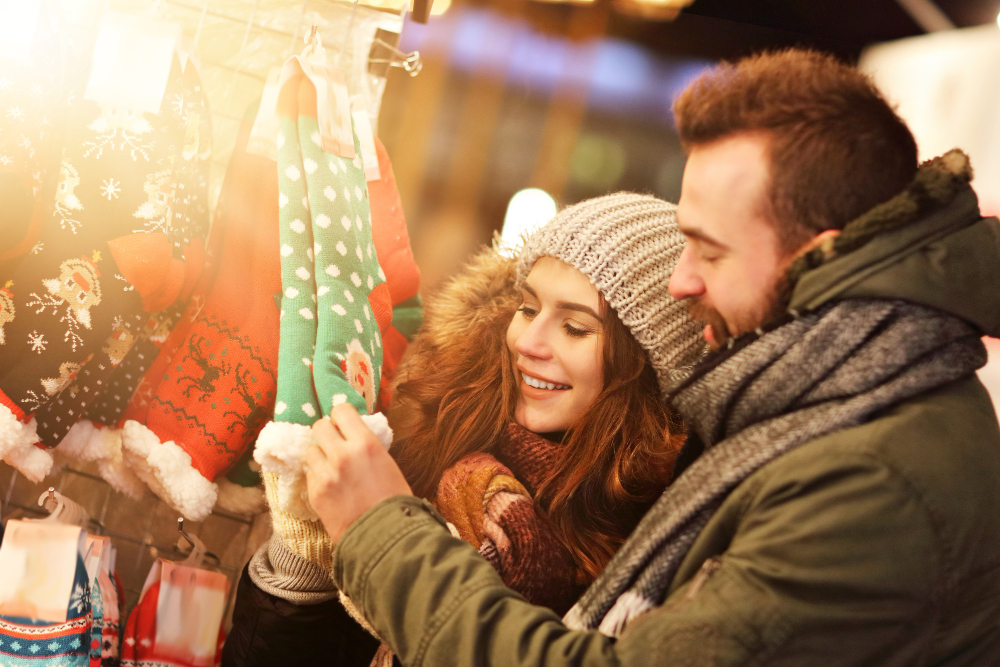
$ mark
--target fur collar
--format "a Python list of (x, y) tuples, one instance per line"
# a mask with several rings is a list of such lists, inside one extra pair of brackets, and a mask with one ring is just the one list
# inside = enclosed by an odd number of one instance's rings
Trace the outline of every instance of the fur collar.
[(968, 156), (959, 149), (954, 149), (941, 156), (930, 160), (920, 166), (914, 179), (906, 189), (891, 199), (878, 205), (846, 225), (839, 235), (807, 253), (793, 263), (788, 272), (788, 283), (791, 288), (803, 274), (836, 258), (857, 250), (875, 237), (904, 227), (951, 203), (960, 193), (968, 188), (973, 176), (971, 165)]

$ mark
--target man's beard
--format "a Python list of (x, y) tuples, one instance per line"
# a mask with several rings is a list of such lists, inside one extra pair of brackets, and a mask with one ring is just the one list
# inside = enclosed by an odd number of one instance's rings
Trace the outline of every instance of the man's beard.
[(731, 328), (719, 311), (703, 302), (697, 297), (688, 301), (689, 314), (695, 321), (702, 322), (711, 327), (712, 339), (707, 341), (712, 349), (719, 348), (732, 338), (764, 326), (776, 319), (785, 312), (789, 296), (786, 289), (787, 279), (783, 276), (768, 292), (764, 301), (750, 312), (738, 317)]

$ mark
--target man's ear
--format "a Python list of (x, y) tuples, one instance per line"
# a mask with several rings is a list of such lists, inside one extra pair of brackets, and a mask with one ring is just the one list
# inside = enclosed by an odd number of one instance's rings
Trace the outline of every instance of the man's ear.
[(803, 256), (818, 247), (822, 248), (824, 255), (828, 257), (832, 254), (834, 241), (840, 235), (841, 231), (834, 229), (829, 229), (821, 232), (798, 248), (793, 256), (793, 261)]

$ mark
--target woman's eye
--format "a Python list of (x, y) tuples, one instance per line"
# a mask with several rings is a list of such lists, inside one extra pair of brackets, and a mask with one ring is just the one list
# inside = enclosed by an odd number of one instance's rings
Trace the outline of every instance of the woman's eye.
[(570, 324), (565, 324), (564, 327), (568, 335), (574, 337), (581, 338), (588, 335), (593, 332), (588, 329), (579, 328), (574, 326)]
[(531, 318), (537, 315), (537, 311), (534, 309), (526, 305), (522, 305), (517, 311), (521, 313), (527, 318)]

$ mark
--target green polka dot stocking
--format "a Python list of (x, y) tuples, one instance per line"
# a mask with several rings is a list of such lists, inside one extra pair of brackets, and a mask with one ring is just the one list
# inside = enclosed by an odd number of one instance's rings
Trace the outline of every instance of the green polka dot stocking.
[(310, 425), (319, 417), (318, 405), (313, 387), (312, 367), (316, 334), (316, 285), (313, 274), (313, 237), (307, 193), (306, 175), (298, 139), (299, 91), (304, 84), (302, 78), (293, 78), (286, 82), (279, 95), (279, 114), (280, 126), (277, 142), (279, 201), (279, 236), (282, 285), (280, 332), (278, 359), (277, 395), (274, 412), (275, 420)]
[(315, 256), (315, 278), (317, 289), (317, 331), (313, 370), (315, 389), (323, 413), (328, 414), (334, 405), (348, 401), (362, 413), (371, 413), (381, 379), (382, 357), (382, 331), (391, 319), (391, 304), (387, 286), (373, 244), (368, 193), (358, 139), (354, 137), (356, 157), (348, 159), (324, 151), (316, 119), (299, 115), (299, 136), (311, 207)]

